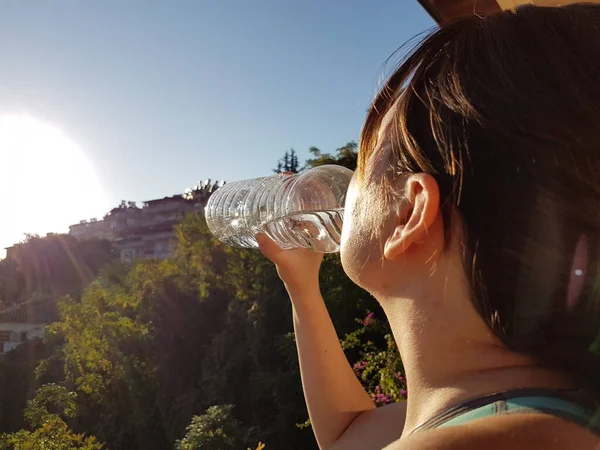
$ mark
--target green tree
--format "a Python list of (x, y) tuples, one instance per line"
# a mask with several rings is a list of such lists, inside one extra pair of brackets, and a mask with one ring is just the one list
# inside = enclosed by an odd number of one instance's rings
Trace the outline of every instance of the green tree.
[(0, 436), (0, 449), (13, 450), (100, 450), (104, 447), (95, 437), (74, 433), (64, 419), (74, 419), (78, 416), (77, 397), (76, 393), (68, 391), (65, 387), (53, 384), (49, 384), (40, 387), (32, 400), (28, 402), (24, 415), (33, 431), (21, 430), (14, 433), (5, 433)]
[(186, 435), (180, 440), (176, 441), (175, 450), (236, 450), (244, 448), (245, 434), (240, 423), (233, 417), (232, 412), (234, 405), (220, 405), (209, 407), (203, 415), (193, 417), (190, 423), (186, 429)]
[[(86, 424), (85, 429), (107, 443), (110, 448), (160, 448), (155, 446), (166, 445), (164, 432), (156, 425), (161, 423), (160, 413), (156, 400), (157, 385), (155, 375), (155, 363), (150, 332), (151, 324), (138, 318), (144, 316), (146, 304), (144, 297), (130, 292), (122, 286), (114, 285), (101, 278), (92, 284), (79, 301), (68, 297), (59, 304), (60, 320), (48, 327), (48, 338), (59, 337), (64, 342), (56, 358), (63, 360), (65, 383), (73, 388), (80, 400), (80, 422)], [(38, 374), (43, 377), (43, 370)]]
[(346, 335), (341, 342), (342, 346), (349, 358), (353, 363), (353, 370), (377, 406), (381, 406), (406, 399), (407, 393), (403, 367), (397, 347), (387, 321), (376, 318), (375, 313), (369, 312), (363, 320), (357, 319), (361, 327)]
[(109, 241), (95, 240), (80, 241), (69, 235), (58, 235), (54, 234), (41, 238), (35, 235), (28, 235), (25, 241), (13, 247), (10, 257), (0, 261), (0, 301), (6, 306), (35, 298), (49, 298), (54, 299), (66, 294), (78, 296), (97, 276), (101, 268), (111, 261), (114, 256)]
[(56, 416), (60, 416), (71, 419), (77, 417), (78, 413), (78, 407), (76, 402), (77, 394), (69, 391), (63, 386), (51, 383), (40, 387), (36, 393), (35, 397), (29, 401), (26, 409), (24, 413), (24, 417), (32, 427), (40, 427), (47, 421)]
[[(199, 364), (202, 389), (197, 391), (199, 396), (196, 405), (236, 404), (236, 414), (247, 425), (260, 430), (259, 436), (275, 447), (308, 448), (315, 442), (310, 432), (296, 430), (295, 423), (305, 420), (306, 413), (293, 341), (288, 334), (292, 331), (290, 302), (272, 264), (255, 250), (235, 248), (218, 243), (210, 234), (202, 217), (187, 217), (178, 229), (180, 245), (176, 259), (177, 264), (190, 279), (184, 278), (186, 286), (198, 286), (194, 289), (200, 293), (201, 308), (207, 308), (216, 300), (211, 309), (210, 324), (201, 322), (196, 335), (196, 349), (205, 347), (206, 351), (197, 350), (192, 354), (204, 356)], [(199, 342), (200, 336), (205, 336), (204, 330), (209, 331), (207, 339)]]
[[(29, 396), (35, 391), (37, 384), (34, 372), (39, 362), (50, 356), (50, 347), (46, 346), (40, 339), (34, 339), (23, 343), (15, 349), (5, 354), (0, 357), (0, 430), (7, 432), (18, 431), (26, 426), (22, 413), (26, 407)], [(60, 381), (60, 378), (52, 381)]]
[(0, 449), (5, 450), (99, 450), (106, 448), (95, 437), (74, 433), (63, 420), (55, 416), (49, 418), (38, 428), (33, 431), (22, 430), (18, 432), (10, 434), (4, 434), (0, 436)]
[(328, 164), (334, 164), (341, 165), (355, 171), (357, 165), (358, 151), (358, 146), (356, 142), (352, 141), (336, 150), (336, 154), (332, 155), (328, 153), (322, 153), (321, 150), (314, 146), (309, 148), (309, 152), (312, 156), (312, 158), (308, 159), (304, 168), (310, 168)]
[[(173, 258), (165, 260), (142, 260), (129, 265), (113, 261), (110, 249), (98, 242), (85, 244), (67, 237), (29, 238), (10, 260), (0, 261), (0, 295), (7, 304), (37, 295), (64, 296), (58, 303), (58, 321), (48, 327), (44, 341), (29, 341), (0, 359), (0, 426), (7, 432), (0, 441), (5, 448), (98, 449), (102, 441), (110, 450), (133, 449), (157, 450), (177, 446), (205, 444), (202, 448), (239, 448), (254, 447), (259, 438), (269, 443), (269, 448), (305, 449), (317, 447), (310, 429), (296, 425), (307, 421), (292, 326), (291, 304), (272, 264), (254, 249), (235, 248), (214, 240), (202, 216), (190, 213), (175, 229), (177, 247)], [(345, 276), (338, 255), (326, 255), (320, 275), (323, 294), (344, 349), (357, 375), (378, 405), (405, 398), (402, 366), (384, 316), (374, 299)], [(330, 155), (313, 148), (306, 168), (326, 164), (340, 164), (355, 169), (357, 144), (351, 142)], [(288, 152), (280, 162), (280, 170), (298, 168), (296, 152)], [(40, 386), (30, 403), (26, 398)]]
[(276, 173), (288, 172), (289, 173), (296, 173), (300, 170), (300, 166), (298, 158), (296, 153), (293, 148), (289, 151), (290, 152), (286, 151), (283, 157), (278, 161), (277, 166), (273, 171)]

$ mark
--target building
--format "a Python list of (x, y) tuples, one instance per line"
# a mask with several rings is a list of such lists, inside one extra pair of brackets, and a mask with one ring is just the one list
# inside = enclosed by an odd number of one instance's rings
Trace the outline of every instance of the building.
[(160, 199), (145, 201), (140, 209), (135, 202), (122, 201), (119, 207), (113, 209), (101, 220), (83, 221), (70, 227), (70, 234), (79, 239), (105, 239), (110, 241), (118, 252), (121, 260), (127, 263), (138, 258), (166, 258), (172, 256), (175, 250), (174, 237), (174, 226), (182, 220), (186, 214), (191, 212), (203, 215), (205, 206), (211, 193), (225, 183), (212, 183), (209, 179), (191, 189), (187, 189), (183, 195), (176, 195)]
[(35, 338), (43, 338), (45, 331), (45, 327), (58, 319), (58, 315), (56, 302), (46, 298), (35, 299), (9, 308), (0, 312), (0, 354), (6, 353), (12, 350), (27, 340)]
[(131, 261), (137, 258), (165, 258), (171, 256), (174, 251), (174, 239), (173, 229), (176, 224), (180, 222), (187, 213), (193, 212), (201, 214), (206, 203), (189, 199), (185, 199), (182, 195), (144, 202), (143, 208), (123, 214), (121, 220), (116, 222), (113, 243), (119, 252), (122, 261)]
[(127, 202), (123, 201), (119, 207), (113, 209), (101, 220), (93, 219), (89, 220), (83, 220), (78, 224), (69, 226), (69, 234), (79, 239), (85, 240), (88, 239), (104, 239), (112, 241), (116, 238), (120, 230), (124, 230), (130, 226), (136, 226), (136, 216), (140, 209), (135, 202)]

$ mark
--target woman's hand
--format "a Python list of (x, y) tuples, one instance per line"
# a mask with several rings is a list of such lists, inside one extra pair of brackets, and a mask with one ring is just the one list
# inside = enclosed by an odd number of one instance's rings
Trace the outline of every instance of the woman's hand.
[(278, 247), (276, 243), (265, 234), (259, 233), (256, 237), (260, 250), (264, 256), (271, 260), (276, 266), (279, 275), (289, 291), (301, 291), (307, 288), (314, 288), (315, 284), (318, 288), (318, 276), (321, 263), (323, 259), (323, 253), (319, 253), (303, 248), (284, 250)]

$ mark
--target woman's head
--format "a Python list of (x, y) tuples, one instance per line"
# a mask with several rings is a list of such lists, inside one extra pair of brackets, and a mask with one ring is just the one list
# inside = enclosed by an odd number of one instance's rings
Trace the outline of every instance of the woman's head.
[[(374, 101), (362, 133), (357, 176), (350, 192), (348, 226), (344, 231), (342, 256), (349, 275), (373, 292), (390, 282), (409, 283), (411, 274), (379, 273), (387, 266), (381, 260), (395, 257), (415, 242), (429, 250), (458, 253), (463, 278), (477, 313), (507, 347), (535, 355), (542, 362), (568, 369), (580, 383), (591, 384), (599, 377), (600, 360), (588, 351), (600, 329), (600, 99), (600, 6), (575, 5), (562, 8), (524, 8), (484, 18), (473, 17), (444, 27), (425, 39), (392, 75)], [(420, 223), (403, 223), (403, 217), (411, 217), (416, 207)], [(402, 241), (403, 225), (414, 231), (411, 239)], [(427, 243), (426, 235), (440, 240)]]

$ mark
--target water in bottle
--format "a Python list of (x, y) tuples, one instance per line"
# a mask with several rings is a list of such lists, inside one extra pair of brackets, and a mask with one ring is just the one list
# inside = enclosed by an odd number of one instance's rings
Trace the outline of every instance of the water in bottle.
[(255, 236), (258, 232), (263, 232), (271, 237), (283, 249), (303, 247), (326, 253), (339, 251), (344, 207), (346, 194), (353, 172), (341, 166), (323, 165), (299, 174), (274, 176), (236, 182), (226, 184), (211, 195), (205, 209), (207, 223), (212, 233), (220, 240), (232, 245), (251, 248), (257, 247)]

